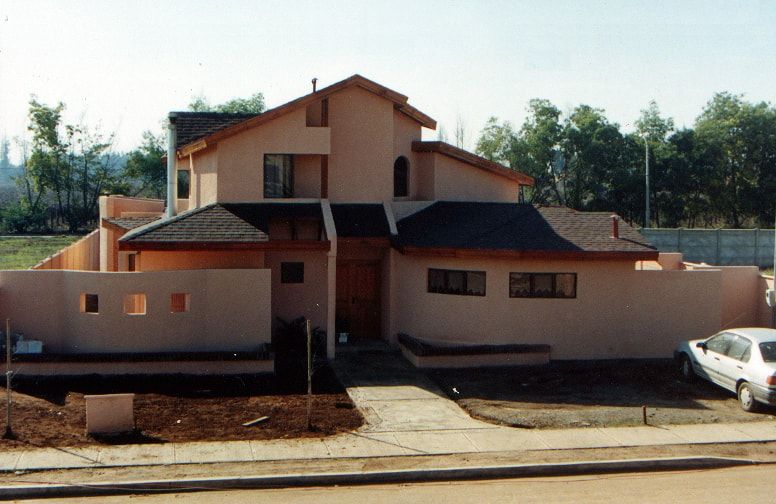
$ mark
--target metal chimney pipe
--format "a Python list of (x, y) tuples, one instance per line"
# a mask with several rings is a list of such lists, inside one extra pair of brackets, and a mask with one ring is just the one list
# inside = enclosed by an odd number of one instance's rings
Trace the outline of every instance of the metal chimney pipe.
[(176, 150), (177, 136), (176, 124), (177, 114), (171, 111), (168, 117), (168, 138), (167, 161), (167, 198), (166, 217), (171, 219), (175, 214), (175, 202), (176, 178), (175, 180), (177, 154)]
[(317, 92), (316, 91), (317, 85), (317, 78), (313, 78), (311, 82), (312, 82), (313, 89), (313, 93)]
[(619, 217), (616, 215), (612, 215), (611, 218), (612, 221), (611, 226), (612, 226), (611, 233), (611, 237), (614, 239), (619, 239), (619, 226), (618, 228)]

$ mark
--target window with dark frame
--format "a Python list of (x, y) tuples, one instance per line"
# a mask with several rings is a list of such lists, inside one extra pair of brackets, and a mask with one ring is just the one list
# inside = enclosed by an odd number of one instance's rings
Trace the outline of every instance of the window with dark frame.
[(521, 273), (511, 272), (509, 280), (509, 294), (510, 298), (556, 298), (571, 299), (576, 297), (577, 273)]
[(430, 293), (475, 296), (486, 296), (486, 273), (483, 271), (470, 271), (438, 269), (428, 268), (428, 280), (427, 291)]
[(409, 192), (408, 189), (409, 167), (409, 162), (405, 156), (399, 156), (394, 163), (394, 197), (407, 197)]
[(188, 199), (190, 196), (190, 170), (177, 170), (177, 199)]
[(292, 198), (294, 182), (293, 174), (294, 168), (293, 155), (287, 154), (264, 154), (264, 198)]
[(281, 283), (286, 284), (304, 283), (304, 262), (281, 262)]

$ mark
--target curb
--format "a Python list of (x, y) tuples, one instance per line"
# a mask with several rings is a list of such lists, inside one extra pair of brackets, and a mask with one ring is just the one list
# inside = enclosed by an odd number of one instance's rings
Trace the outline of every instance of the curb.
[(677, 458), (638, 459), (521, 465), (514, 465), (428, 469), (413, 469), (333, 473), (305, 473), (253, 476), (221, 477), (174, 480), (156, 480), (113, 482), (102, 482), (90, 484), (48, 484), (8, 486), (0, 487), (0, 499), (56, 498), (107, 495), (246, 489), (347, 485), (365, 485), (438, 481), (517, 478), (526, 477), (584, 475), (593, 474), (708, 469), (761, 464), (755, 460), (715, 457), (681, 457)]

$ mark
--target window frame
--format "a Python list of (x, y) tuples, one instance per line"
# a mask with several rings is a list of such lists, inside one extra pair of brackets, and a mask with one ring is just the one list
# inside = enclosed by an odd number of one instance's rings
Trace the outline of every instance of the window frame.
[[(485, 297), (487, 294), (487, 275), (486, 271), (474, 270), (462, 270), (439, 268), (427, 268), (427, 293), (433, 294), (454, 295), (480, 297)], [(450, 292), (449, 279), (452, 274), (463, 274), (463, 292)], [(469, 285), (469, 275), (482, 275), (482, 283), (483, 287), (481, 293), (475, 292), (470, 292)], [(443, 290), (438, 290), (432, 289), (432, 272), (440, 272), (443, 276), (445, 286)]]
[[(394, 198), (404, 198), (409, 197), (409, 184), (410, 164), (409, 159), (405, 156), (399, 155), (394, 162), (393, 177), (393, 194)], [(396, 181), (400, 182), (403, 189), (403, 194), (398, 193), (400, 186)]]
[[(176, 173), (176, 195), (177, 199), (189, 199), (191, 194), (191, 171), (187, 169), (178, 169)], [(181, 176), (184, 172), (186, 175), (184, 183), (183, 184), (181, 180)], [(181, 188), (185, 186), (185, 195), (182, 195)]]
[[(262, 173), (263, 175), (263, 197), (267, 199), (294, 198), (294, 179), (295, 163), (293, 154), (277, 153), (265, 153), (263, 157)], [(277, 175), (278, 182), (269, 182), (268, 171), (268, 158), (282, 157), (288, 159), (288, 166), (284, 163), (279, 169), (275, 164), (271, 164), (273, 168), (278, 168), (279, 172)], [(269, 191), (270, 187), (274, 188), (279, 187), (281, 192), (278, 194)], [(287, 170), (287, 178), (284, 174), (283, 170)]]
[[(508, 291), (509, 297), (513, 299), (576, 299), (578, 291), (578, 274), (575, 272), (509, 272)], [(528, 295), (518, 295), (514, 292), (512, 287), (513, 279), (515, 275), (527, 276), (529, 282), (528, 291)], [(567, 275), (573, 277), (573, 290), (572, 295), (558, 295), (558, 276)], [(536, 277), (551, 276), (551, 293), (548, 295), (535, 293), (536, 283)]]

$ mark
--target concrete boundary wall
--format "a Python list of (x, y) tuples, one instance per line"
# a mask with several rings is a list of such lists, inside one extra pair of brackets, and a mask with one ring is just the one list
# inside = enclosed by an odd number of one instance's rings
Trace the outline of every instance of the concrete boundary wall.
[(31, 268), (37, 270), (59, 270), (64, 269), (71, 270), (94, 271), (99, 271), (100, 267), (100, 230), (96, 229), (79, 240), (40, 262)]
[[(0, 271), (0, 319), (11, 318), (13, 332), (23, 333), (26, 339), (43, 340), (45, 351), (61, 353), (241, 351), (254, 351), (271, 341), (271, 277), (268, 269), (230, 270), (194, 270), (122, 273), (118, 272), (88, 272), (53, 270)], [(143, 294), (145, 298), (145, 314), (125, 314), (125, 297), (133, 294)], [(189, 294), (188, 311), (172, 313), (171, 305), (172, 293)], [(97, 313), (85, 313), (83, 294), (97, 294)]]
[(639, 230), (660, 252), (682, 252), (686, 261), (719, 265), (753, 265), (763, 268), (769, 268), (773, 266), (774, 229), (688, 229), (650, 228)]

